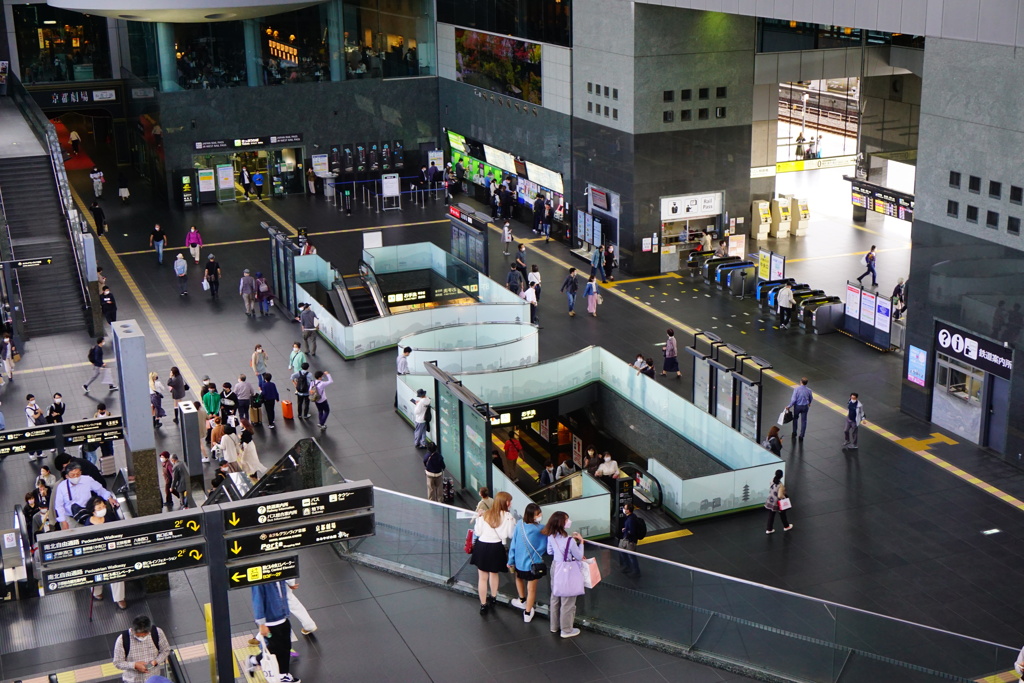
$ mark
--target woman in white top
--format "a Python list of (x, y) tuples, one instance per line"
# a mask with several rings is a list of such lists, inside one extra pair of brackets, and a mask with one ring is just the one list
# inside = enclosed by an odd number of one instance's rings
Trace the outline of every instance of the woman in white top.
[[(474, 529), (474, 540), (470, 563), (478, 568), (478, 593), (481, 604), (480, 609), (481, 616), (496, 602), (498, 592), (499, 574), (508, 572), (508, 563), (507, 552), (504, 544), (510, 539), (515, 527), (515, 520), (509, 511), (512, 499), (508, 492), (498, 492), (494, 497), (494, 505), (483, 514), (476, 518)], [(488, 598), (488, 586), (492, 595)]]
[(508, 256), (509, 254), (509, 245), (513, 242), (513, 237), (511, 227), (509, 221), (505, 221), (502, 231), (503, 255)]
[(219, 442), (221, 453), (221, 458), (230, 463), (238, 462), (240, 466), (243, 464), (240, 459), (242, 448), (239, 436), (237, 435), (235, 427), (229, 424), (223, 427), (223, 435)]
[(152, 371), (149, 375), (149, 384), (151, 405), (154, 427), (160, 427), (160, 418), (164, 417), (166, 414), (162, 406), (163, 395), (169, 391), (166, 386), (160, 381), (158, 373)]
[(541, 295), (541, 277), (537, 265), (533, 264), (530, 271), (527, 276), (527, 284), (535, 283), (535, 293), (538, 303)]
[(259, 459), (255, 445), (252, 440), (252, 434), (244, 430), (239, 440), (239, 445), (240, 449), (238, 457), (239, 464), (244, 472), (254, 479), (258, 478), (262, 465)]

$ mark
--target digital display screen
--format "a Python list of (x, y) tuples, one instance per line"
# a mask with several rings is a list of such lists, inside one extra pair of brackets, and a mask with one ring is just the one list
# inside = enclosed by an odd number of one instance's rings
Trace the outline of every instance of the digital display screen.
[(484, 158), (487, 163), (510, 173), (515, 173), (515, 163), (512, 155), (484, 144), (483, 147), (485, 155)]
[(514, 160), (515, 168), (515, 173), (521, 178), (527, 178), (528, 176), (526, 169), (526, 163), (516, 157)]
[(915, 202), (914, 196), (902, 193), (880, 186), (860, 181), (851, 181), (851, 204), (901, 220), (912, 221)]
[(561, 174), (556, 173), (546, 168), (530, 162), (526, 162), (527, 174), (532, 181), (543, 187), (551, 190), (558, 194), (563, 194), (563, 187)]
[(449, 131), (447, 133), (450, 145), (452, 151), (459, 151), (464, 153), (468, 153), (468, 150), (466, 146), (466, 141), (465, 137), (457, 133)]

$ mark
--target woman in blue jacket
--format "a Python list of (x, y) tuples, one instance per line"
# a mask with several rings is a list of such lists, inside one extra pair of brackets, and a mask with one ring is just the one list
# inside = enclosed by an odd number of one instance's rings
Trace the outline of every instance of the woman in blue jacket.
[(510, 561), (509, 565), (515, 572), (517, 589), (519, 597), (511, 601), (510, 605), (524, 610), (524, 622), (529, 623), (535, 615), (534, 607), (536, 600), (538, 576), (533, 573), (533, 564), (544, 562), (543, 555), (547, 545), (547, 538), (541, 533), (542, 525), (542, 515), (540, 506), (535, 503), (529, 503), (526, 508), (523, 517), (517, 524), (509, 544), (508, 556)]

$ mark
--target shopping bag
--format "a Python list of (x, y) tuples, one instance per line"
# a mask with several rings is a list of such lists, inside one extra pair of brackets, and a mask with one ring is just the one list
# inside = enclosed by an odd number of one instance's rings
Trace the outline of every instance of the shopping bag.
[(271, 654), (265, 637), (261, 635), (256, 637), (260, 642), (262, 653), (261, 663), (261, 668), (265, 678), (269, 680), (276, 680), (280, 673), (279, 666), (276, 655)]
[(594, 588), (600, 582), (602, 578), (600, 570), (595, 558), (584, 558), (581, 563), (581, 570), (583, 577), (583, 581), (585, 588)]
[(783, 511), (788, 510), (792, 508), (791, 500), (788, 498), (783, 498), (778, 500), (778, 510)]
[(104, 368), (101, 377), (101, 383), (109, 385), (113, 385), (114, 383), (111, 370), (110, 368)]
[(469, 529), (466, 537), (464, 549), (467, 554), (471, 554), (473, 547), (473, 541), (474, 531), (473, 529)]
[(779, 425), (784, 425), (789, 423), (793, 421), (794, 416), (791, 410), (788, 407), (779, 415), (778, 422)]
[(210, 285), (209, 281), (204, 278), (202, 281), (202, 289), (205, 291), (209, 291), (210, 287)]

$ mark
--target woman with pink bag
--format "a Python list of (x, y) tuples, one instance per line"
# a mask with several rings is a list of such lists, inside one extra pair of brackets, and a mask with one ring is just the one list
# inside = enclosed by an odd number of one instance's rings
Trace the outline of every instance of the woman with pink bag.
[(794, 526), (788, 522), (786, 511), (792, 507), (788, 497), (785, 486), (782, 482), (783, 474), (783, 470), (776, 470), (765, 505), (769, 512), (767, 523), (766, 534), (771, 534), (775, 532), (774, 523), (776, 512), (780, 517), (783, 525), (784, 531), (790, 531)]
[(557, 510), (551, 516), (541, 533), (548, 537), (546, 552), (554, 557), (551, 572), (551, 600), (549, 610), (551, 633), (560, 632), (561, 638), (571, 638), (580, 634), (580, 629), (574, 627), (577, 596), (584, 594), (585, 590), (581, 564), (583, 557), (583, 537), (576, 531), (570, 537), (567, 532), (571, 527), (571, 521), (566, 513)]

